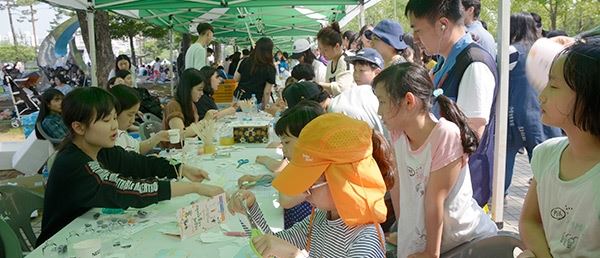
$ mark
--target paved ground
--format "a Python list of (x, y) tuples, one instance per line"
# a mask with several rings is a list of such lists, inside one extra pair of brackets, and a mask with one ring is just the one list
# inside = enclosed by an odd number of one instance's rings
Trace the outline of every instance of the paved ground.
[(518, 222), (523, 204), (525, 196), (529, 187), (529, 181), (532, 176), (531, 168), (526, 154), (518, 154), (517, 156), (514, 173), (511, 185), (504, 210), (504, 226), (503, 230), (518, 232)]

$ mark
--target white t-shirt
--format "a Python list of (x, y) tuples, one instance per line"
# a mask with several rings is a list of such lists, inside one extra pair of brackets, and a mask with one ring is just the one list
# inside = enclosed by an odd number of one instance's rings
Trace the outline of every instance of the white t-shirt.
[(559, 178), (560, 162), (561, 155), (569, 143), (566, 137), (550, 139), (539, 145), (534, 150), (531, 165), (537, 184), (536, 190), (541, 218), (545, 235), (551, 254), (555, 257), (600, 257), (600, 163), (596, 164), (594, 167), (578, 178), (569, 181), (565, 181)]
[(207, 54), (206, 49), (202, 45), (198, 43), (193, 43), (188, 49), (185, 56), (185, 69), (194, 68), (198, 70), (207, 65)]
[(140, 152), (140, 141), (134, 138), (125, 131), (119, 130), (118, 128), (117, 133), (117, 137), (115, 142), (115, 146), (119, 146), (123, 148), (127, 151), (131, 151), (135, 152), (139, 154)]
[(153, 71), (160, 71), (160, 67), (161, 67), (160, 61), (156, 62), (153, 64)]
[(325, 82), (331, 83), (331, 93), (334, 97), (338, 95), (342, 92), (349, 89), (354, 85), (353, 70), (353, 65), (347, 63), (345, 59), (345, 55), (341, 55), (338, 60), (337, 67), (332, 67), (333, 61), (329, 62), (326, 68)]
[(495, 79), (493, 74), (485, 64), (481, 62), (474, 62), (468, 66), (463, 75), (460, 84), (456, 103), (461, 110), (469, 118), (484, 118), (487, 124), (490, 114), (493, 100), (495, 85)]
[(473, 239), (497, 234), (497, 227), (488, 215), (486, 215), (473, 198), (469, 168), (466, 156), (463, 151), (459, 128), (453, 123), (441, 118), (428, 137), (424, 144), (417, 150), (411, 150), (409, 141), (405, 134), (401, 134), (398, 140), (393, 144), (396, 154), (398, 169), (397, 178), (398, 186), (392, 193), (392, 199), (399, 209), (398, 228), (397, 257), (406, 257), (411, 254), (423, 251), (426, 247), (425, 206), (425, 194), (431, 172), (438, 170), (459, 159), (466, 159), (456, 182), (444, 203), (443, 227), (441, 249), (442, 253)]
[(315, 75), (314, 81), (318, 83), (321, 82), (327, 82), (326, 78), (327, 68), (324, 64), (316, 59), (314, 60), (313, 60), (312, 64)]
[(329, 112), (342, 113), (348, 116), (368, 123), (370, 127), (375, 129), (382, 133), (384, 133), (382, 122), (378, 114), (378, 110), (379, 102), (373, 91), (372, 87), (369, 85), (361, 85), (352, 87), (332, 99), (327, 111)]

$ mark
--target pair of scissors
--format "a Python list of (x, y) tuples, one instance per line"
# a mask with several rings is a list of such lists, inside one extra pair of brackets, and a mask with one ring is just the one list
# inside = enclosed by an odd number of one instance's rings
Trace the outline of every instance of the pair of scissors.
[(272, 175), (262, 175), (264, 176), (260, 176), (256, 181), (250, 182), (245, 182), (241, 185), (247, 187), (259, 186), (263, 186), (267, 187), (271, 186), (274, 176)]
[(237, 161), (238, 165), (237, 168), (239, 168), (243, 165), (249, 163), (249, 160), (247, 159), (240, 159)]

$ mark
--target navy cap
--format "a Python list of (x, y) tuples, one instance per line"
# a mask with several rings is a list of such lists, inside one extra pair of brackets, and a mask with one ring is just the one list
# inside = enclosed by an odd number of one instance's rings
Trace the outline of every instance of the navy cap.
[(353, 64), (355, 62), (360, 60), (368, 62), (374, 64), (380, 68), (382, 69), (384, 68), (384, 64), (382, 56), (374, 49), (372, 48), (365, 48), (357, 52), (355, 56), (347, 56), (345, 60), (350, 63)]
[(373, 30), (365, 32), (365, 37), (372, 40), (372, 36), (374, 35), (376, 36), (387, 44), (391, 46), (397, 50), (402, 50), (408, 47), (403, 40), (404, 31), (401, 25), (397, 22), (389, 19), (385, 19), (377, 24)]

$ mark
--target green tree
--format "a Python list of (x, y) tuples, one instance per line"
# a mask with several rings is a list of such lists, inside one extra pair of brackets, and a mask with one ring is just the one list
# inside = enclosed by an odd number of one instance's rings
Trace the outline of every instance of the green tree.
[(53, 19), (50, 23), (50, 30), (47, 32), (51, 32), (53, 30), (62, 23), (62, 20), (66, 17), (71, 17), (77, 14), (74, 11), (66, 9), (60, 7), (52, 6), (51, 8), (53, 9), (56, 14)]
[(0, 62), (4, 63), (5, 62), (9, 62), (13, 63), (19, 61), (25, 62), (34, 61), (36, 57), (36, 52), (34, 48), (29, 46), (24, 46), (20, 45), (16, 46), (9, 44), (0, 44)]
[[(115, 57), (112, 48), (109, 26), (109, 14), (105, 11), (101, 11), (97, 10), (95, 13), (94, 24), (95, 32), (96, 54), (96, 71), (91, 72), (95, 72), (98, 80), (98, 85), (94, 85), (92, 86), (104, 87), (107, 85), (108, 75), (114, 64)], [(83, 39), (88, 53), (90, 53), (89, 34), (87, 25), (86, 12), (78, 9), (76, 12), (79, 21)]]
[(31, 23), (32, 27), (32, 31), (34, 44), (35, 49), (37, 49), (37, 39), (35, 23), (38, 19), (35, 16), (37, 12), (33, 6), (38, 2), (35, 0), (17, 0), (16, 2), (17, 6), (26, 7), (23, 11), (22, 9), (20, 15), (17, 19), (18, 22), (22, 22), (26, 21)]
[(145, 23), (139, 20), (132, 19), (122, 16), (115, 15), (111, 15), (110, 26), (111, 38), (116, 39), (126, 39), (129, 41), (131, 52), (131, 58), (134, 66), (137, 66), (137, 60), (134, 45), (134, 38), (137, 36), (142, 36), (157, 39), (165, 38), (168, 34), (168, 30)]
[(14, 46), (18, 45), (16, 33), (14, 26), (13, 15), (13, 10), (17, 7), (15, 2), (12, 0), (3, 0), (4, 3), (0, 4), (0, 10), (7, 10), (11, 32), (12, 33)]

